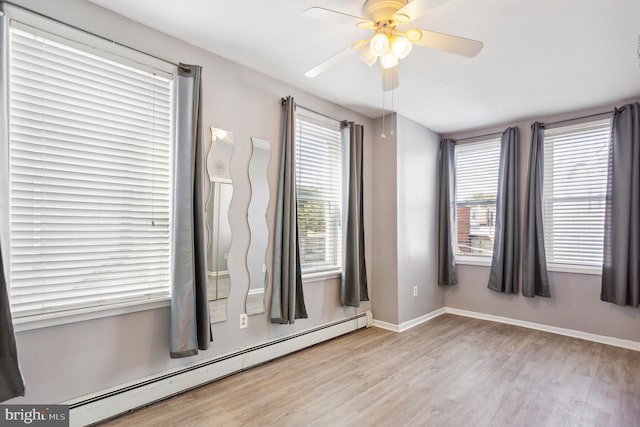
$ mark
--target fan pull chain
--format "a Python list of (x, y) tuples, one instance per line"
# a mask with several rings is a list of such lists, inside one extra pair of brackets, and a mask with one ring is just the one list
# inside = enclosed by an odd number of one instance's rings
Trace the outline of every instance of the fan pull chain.
[[(392, 135), (394, 134), (394, 130), (397, 126), (397, 114), (395, 114), (392, 118), (392, 127), (390, 131), (391, 136)], [(393, 113), (395, 112), (394, 107), (394, 94), (395, 90), (394, 87), (391, 91), (391, 112)]]
[(382, 134), (379, 136), (382, 138), (386, 138), (385, 129), (385, 98), (386, 98), (384, 89), (383, 87), (382, 95), (383, 93), (382, 108)]

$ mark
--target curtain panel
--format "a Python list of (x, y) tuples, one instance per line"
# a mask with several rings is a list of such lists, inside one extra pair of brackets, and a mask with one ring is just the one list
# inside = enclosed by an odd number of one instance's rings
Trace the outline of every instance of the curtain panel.
[(523, 237), (524, 241), (523, 248), (522, 273), (522, 294), (527, 297), (541, 296), (546, 297), (551, 297), (547, 269), (544, 239), (543, 220), (544, 149), (544, 124), (536, 121), (531, 127), (532, 134), (525, 194)]
[(172, 282), (170, 341), (170, 354), (173, 359), (190, 356), (208, 348), (212, 339), (207, 292), (206, 244), (207, 232), (205, 213), (205, 187), (208, 183), (206, 176), (206, 158), (203, 145), (201, 114), (201, 67), (196, 65), (185, 65), (181, 64), (177, 78), (176, 123), (176, 136), (174, 160), (175, 170), (172, 257)]
[(456, 203), (455, 180), (455, 141), (451, 139), (445, 139), (440, 141), (438, 165), (438, 177), (439, 181), (438, 190), (438, 284), (441, 286), (447, 286), (457, 284), (457, 274), (455, 254), (456, 254), (457, 238), (455, 233), (456, 225)]
[(509, 127), (503, 133), (501, 139), (501, 145), (496, 206), (496, 217), (494, 243), (488, 288), (495, 291), (509, 294), (517, 293), (518, 289), (520, 250), (520, 241), (519, 200), (520, 196), (519, 139), (518, 127)]
[(605, 211), (605, 228), (601, 296), (601, 300), (619, 305), (626, 305), (636, 307), (640, 306), (640, 103), (634, 103), (615, 110), (613, 118), (611, 139), (609, 153), (608, 176)]
[(287, 324), (293, 324), (296, 319), (308, 317), (304, 300), (298, 238), (296, 182), (295, 131), (295, 102), (293, 97), (289, 96), (282, 100), (282, 138), (280, 148), (280, 169), (279, 173), (274, 241), (273, 278), (270, 315), (272, 323)]
[(343, 270), (340, 289), (340, 301), (343, 306), (359, 307), (361, 301), (369, 301), (367, 283), (365, 255), (364, 217), (363, 212), (363, 126), (352, 122), (343, 122), (342, 136), (343, 142), (343, 167), (346, 178), (343, 193)]
[(8, 284), (5, 279), (2, 257), (2, 253), (0, 248), (0, 402), (19, 396), (24, 396), (25, 388), (19, 365), (16, 344), (13, 327), (7, 288)]

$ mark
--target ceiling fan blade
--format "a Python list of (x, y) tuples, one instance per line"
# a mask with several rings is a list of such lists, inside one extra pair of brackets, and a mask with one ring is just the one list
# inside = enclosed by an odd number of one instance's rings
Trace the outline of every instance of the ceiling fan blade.
[(302, 12), (302, 15), (310, 18), (324, 21), (328, 21), (333, 23), (337, 22), (346, 25), (355, 26), (359, 28), (374, 28), (376, 24), (371, 21), (361, 17), (351, 15), (328, 9), (317, 7), (312, 7)]
[(400, 9), (393, 15), (393, 19), (399, 24), (404, 24), (414, 20), (425, 14), (428, 10), (433, 9), (449, 1), (450, 0), (413, 0), (408, 2), (405, 6)]
[(381, 68), (383, 84), (383, 91), (390, 91), (396, 89), (399, 85), (398, 71), (398, 67), (397, 66), (387, 69)]
[(336, 63), (348, 56), (352, 53), (362, 48), (362, 41), (358, 41), (351, 45), (334, 54), (318, 65), (305, 73), (305, 76), (309, 78), (313, 78), (318, 76)]
[(423, 36), (418, 40), (412, 40), (414, 44), (448, 52), (451, 53), (467, 57), (474, 57), (483, 49), (483, 43), (479, 41), (437, 32), (425, 30), (417, 30)]

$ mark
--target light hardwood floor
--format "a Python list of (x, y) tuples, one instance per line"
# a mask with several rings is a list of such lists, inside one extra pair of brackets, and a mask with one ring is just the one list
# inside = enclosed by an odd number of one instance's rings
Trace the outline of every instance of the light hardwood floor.
[(376, 328), (361, 330), (282, 358), (112, 420), (104, 425), (114, 426), (495, 426), (640, 426), (640, 353), (596, 343), (508, 325), (450, 315), (443, 315), (403, 333), (395, 333)]

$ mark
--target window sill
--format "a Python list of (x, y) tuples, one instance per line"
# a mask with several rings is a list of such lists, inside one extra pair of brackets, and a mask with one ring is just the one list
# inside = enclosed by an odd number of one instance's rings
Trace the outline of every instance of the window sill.
[(310, 283), (315, 282), (335, 279), (339, 279), (342, 274), (340, 270), (335, 270), (333, 271), (328, 271), (307, 273), (302, 275), (303, 283)]
[[(602, 272), (601, 267), (585, 266), (567, 264), (549, 263), (546, 268), (550, 272), (571, 273), (575, 274), (594, 275), (600, 276)], [(469, 265), (491, 267), (491, 258), (456, 256), (456, 265)]]
[(548, 272), (554, 272), (569, 273), (589, 275), (595, 275), (600, 276), (602, 273), (602, 267), (585, 266), (568, 264), (548, 263), (547, 268)]
[(467, 265), (482, 266), (491, 267), (491, 257), (482, 257), (466, 256), (462, 256), (458, 255), (456, 258), (456, 264), (461, 265)]
[(18, 332), (38, 329), (95, 319), (114, 316), (141, 311), (143, 311), (170, 306), (170, 298), (159, 298), (159, 299), (144, 301), (143, 302), (137, 301), (111, 305), (106, 307), (93, 307), (65, 312), (50, 313), (13, 319), (14, 331)]

